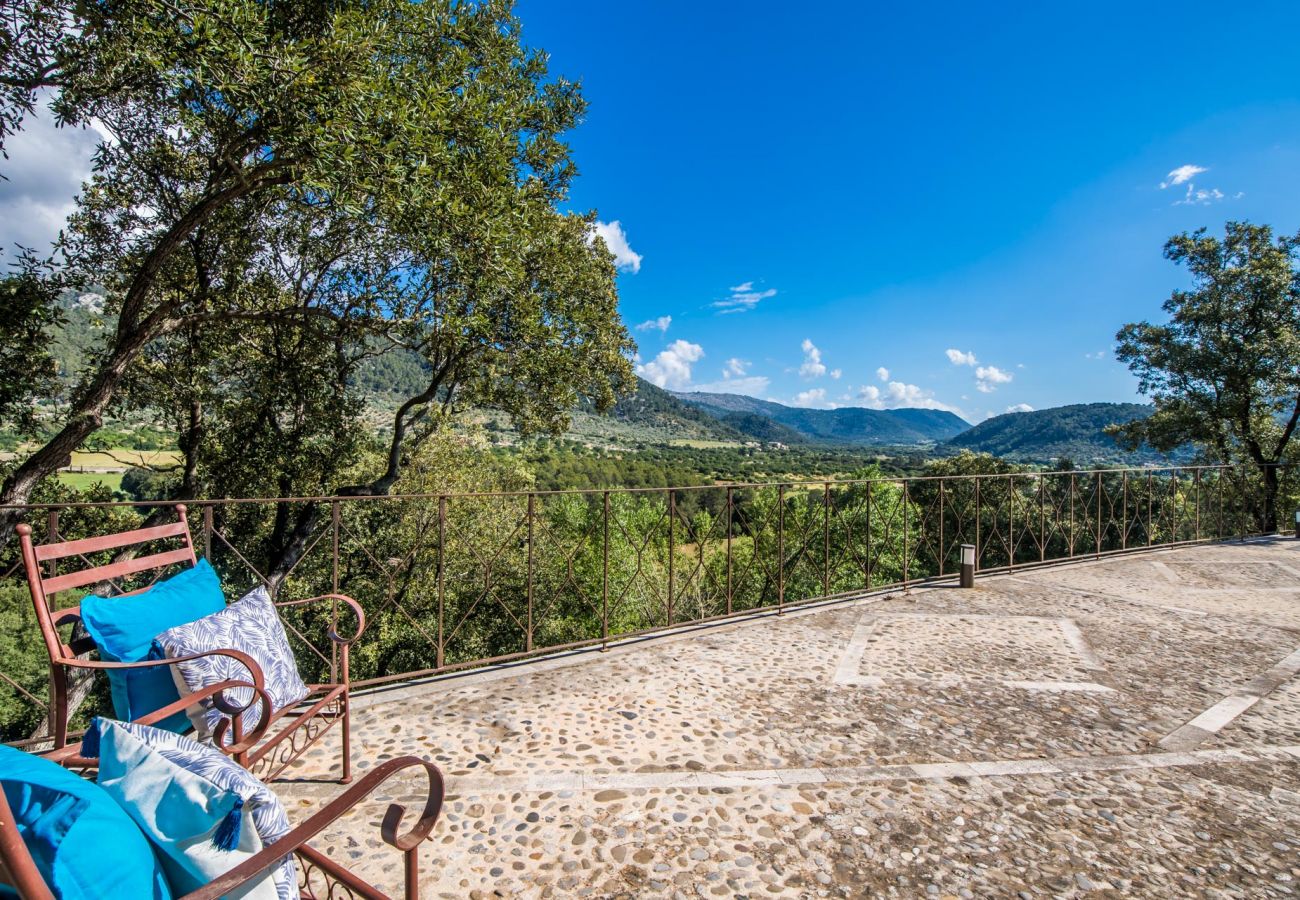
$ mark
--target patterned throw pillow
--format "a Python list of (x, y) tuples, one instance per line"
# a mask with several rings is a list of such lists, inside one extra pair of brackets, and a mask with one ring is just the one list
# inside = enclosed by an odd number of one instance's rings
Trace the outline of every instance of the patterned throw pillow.
[[(95, 718), (83, 739), (82, 754), (99, 760), (95, 782), (131, 817), (154, 847), (173, 891), (178, 895), (196, 890), (287, 834), (291, 829), (282, 803), (266, 786), (218, 751), (179, 734), (147, 726)], [(298, 896), (296, 861), (291, 853), (275, 863), (262, 878), (227, 896), (254, 900), (288, 900)]]
[[(234, 649), (248, 654), (261, 668), (274, 711), (293, 705), (305, 697), (309, 691), (300, 676), (285, 631), (265, 586), (259, 586), (225, 609), (190, 623), (168, 629), (157, 636), (156, 642), (164, 655), (171, 658), (217, 649)], [(237, 661), (227, 656), (209, 656), (172, 665), (182, 696), (224, 680), (248, 680), (247, 669)], [(199, 740), (208, 741), (223, 715), (208, 699), (188, 710)], [(246, 731), (255, 727), (261, 715), (260, 704), (254, 703), (242, 714)], [(239, 689), (228, 692), (239, 704), (247, 703), (252, 697), (252, 690)]]

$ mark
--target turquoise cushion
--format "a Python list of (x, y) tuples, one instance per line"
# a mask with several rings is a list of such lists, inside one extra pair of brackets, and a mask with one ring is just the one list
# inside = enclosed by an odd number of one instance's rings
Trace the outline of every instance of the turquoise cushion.
[[(104, 660), (134, 662), (148, 659), (156, 636), (167, 629), (195, 621), (225, 608), (225, 601), (216, 573), (205, 559), (199, 559), (197, 565), (159, 582), (142, 594), (111, 597), (87, 596), (81, 601), (80, 614), (85, 626)], [(116, 718), (131, 721), (178, 700), (179, 696), (169, 665), (144, 670), (108, 672)], [(186, 731), (191, 723), (183, 713), (177, 713), (156, 726), (178, 732)]]
[(47, 885), (58, 899), (71, 900), (112, 897), (170, 900), (172, 895), (151, 845), (128, 814), (104, 790), (48, 760), (0, 744), (0, 781), (22, 837)]

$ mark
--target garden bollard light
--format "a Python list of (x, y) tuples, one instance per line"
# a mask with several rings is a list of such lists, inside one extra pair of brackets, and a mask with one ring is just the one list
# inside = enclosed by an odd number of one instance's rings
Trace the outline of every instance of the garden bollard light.
[(1295, 538), (1300, 540), (1300, 510), (1297, 510), (1295, 514)]
[(961, 552), (960, 583), (961, 588), (972, 588), (974, 584), (975, 558), (975, 546), (971, 544), (962, 544), (960, 548)]

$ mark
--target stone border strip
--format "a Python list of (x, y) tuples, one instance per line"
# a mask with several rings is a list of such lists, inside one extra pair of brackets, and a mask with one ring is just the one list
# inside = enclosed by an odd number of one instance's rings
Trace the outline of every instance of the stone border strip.
[(1217, 615), (1231, 616), (1227, 613), (1193, 609), (1139, 599), (1092, 589), (1079, 588), (1048, 579), (1038, 582), (1028, 580), (1022, 577), (1014, 576), (1007, 579), (1010, 583), (1028, 587), (1047, 588), (1090, 599), (1115, 601), (1155, 609), (1165, 610), (1198, 617)]
[(676, 788), (729, 788), (797, 786), (824, 784), (855, 784), (885, 781), (919, 781), (1035, 775), (1069, 775), (1218, 764), (1243, 764), (1267, 761), (1300, 761), (1300, 745), (1272, 745), (1246, 749), (1212, 749), (1191, 751), (1048, 759), (1021, 759), (813, 768), (752, 769), (748, 770), (635, 772), (598, 774), (579, 772), (536, 773), (528, 775), (487, 777), (449, 777), (447, 794), (459, 797), (518, 791), (528, 793), (554, 791), (592, 792)]
[(1114, 688), (1095, 681), (1086, 682), (1002, 679), (981, 677), (943, 676), (928, 678), (902, 676), (886, 678), (881, 676), (860, 674), (862, 661), (866, 654), (870, 638), (883, 620), (921, 616), (970, 619), (1010, 619), (1058, 626), (1064, 639), (1086, 669), (1091, 670), (1098, 679), (1110, 679), (1101, 661), (1092, 650), (1075, 622), (1069, 618), (979, 613), (951, 613), (927, 612), (914, 613), (868, 614), (860, 620), (836, 668), (832, 680), (835, 685), (875, 688), (898, 684), (939, 688), (997, 686), (1030, 691), (1061, 692), (1075, 691), (1100, 693), (1114, 692)]
[(1170, 750), (1180, 751), (1192, 749), (1216, 734), (1267, 695), (1300, 672), (1300, 647), (1283, 660), (1251, 681), (1237, 692), (1224, 698), (1160, 740), (1158, 746)]

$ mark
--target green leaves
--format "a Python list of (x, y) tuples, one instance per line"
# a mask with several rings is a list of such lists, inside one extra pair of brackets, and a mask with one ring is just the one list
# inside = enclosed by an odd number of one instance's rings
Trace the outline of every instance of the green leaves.
[[(350, 464), (363, 428), (349, 384), (358, 348), (389, 344), (422, 359), (429, 381), (393, 415), (387, 468), (369, 484), (376, 491), (392, 486), (406, 448), (428, 434), (428, 423), (470, 402), (503, 407), (526, 430), (560, 431), (580, 396), (603, 408), (630, 377), (630, 341), (618, 317), (613, 265), (588, 239), (592, 219), (558, 212), (575, 170), (563, 137), (585, 111), (577, 84), (549, 76), (546, 54), (525, 46), (510, 3), (388, 0), (267, 3), (260, 0), (122, 0), (98, 5), (55, 0), (23, 6), (19, 19), (44, 35), (31, 52), (14, 50), (15, 31), (1, 32), (0, 127), (19, 124), (42, 83), (58, 85), (54, 106), (68, 123), (96, 122), (111, 134), (57, 250), (67, 281), (102, 284), (117, 327), (53, 443), (20, 466), (3, 499), (19, 501), (62, 452), (83, 442), (127, 387), (133, 404), (167, 404), (166, 414), (202, 437), (186, 453), (233, 460), (240, 436), (251, 448), (282, 430), (279, 450), (227, 483), (253, 484), (274, 457), (285, 473), (318, 473), (321, 491)], [(202, 421), (215, 418), (227, 426), (219, 436)], [(193, 365), (176, 378), (178, 359)]]
[(1139, 379), (1139, 390), (1153, 398), (1157, 411), (1149, 418), (1114, 429), (1118, 439), (1132, 447), (1144, 441), (1163, 451), (1190, 441), (1201, 445), (1222, 463), (1245, 458), (1267, 470), (1283, 459), (1300, 415), (1300, 267), (1296, 266), (1300, 236), (1274, 238), (1271, 227), (1229, 221), (1223, 239), (1208, 236), (1204, 229), (1175, 236), (1165, 245), (1166, 258), (1186, 266), (1193, 280), (1192, 290), (1175, 290), (1163, 306), (1170, 318), (1166, 324), (1139, 322), (1125, 325), (1117, 334), (1117, 355)]

